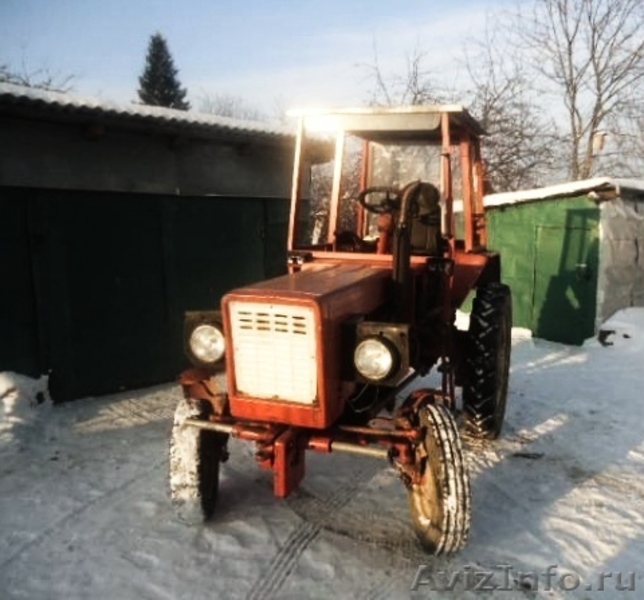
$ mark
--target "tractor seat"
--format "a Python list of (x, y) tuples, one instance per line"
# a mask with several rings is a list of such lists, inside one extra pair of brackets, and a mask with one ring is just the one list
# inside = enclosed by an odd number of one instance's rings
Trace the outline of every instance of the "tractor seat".
[(409, 191), (412, 195), (412, 220), (410, 240), (411, 249), (413, 253), (434, 256), (439, 256), (443, 254), (443, 243), (441, 227), (441, 216), (440, 193), (437, 187), (428, 182), (418, 182), (416, 186), (410, 187)]

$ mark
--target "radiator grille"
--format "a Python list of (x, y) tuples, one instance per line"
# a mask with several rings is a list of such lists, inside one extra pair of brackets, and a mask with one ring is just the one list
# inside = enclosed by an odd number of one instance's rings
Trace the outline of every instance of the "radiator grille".
[(317, 372), (314, 310), (310, 307), (238, 301), (229, 302), (236, 388), (241, 394), (264, 399), (274, 399), (304, 404), (314, 404), (317, 394)]

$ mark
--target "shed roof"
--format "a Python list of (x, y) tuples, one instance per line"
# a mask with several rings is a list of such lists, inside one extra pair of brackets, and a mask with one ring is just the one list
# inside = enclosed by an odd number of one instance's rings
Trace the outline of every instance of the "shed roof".
[(496, 207), (558, 198), (579, 196), (585, 194), (593, 194), (599, 199), (608, 199), (612, 197), (619, 196), (625, 191), (632, 195), (644, 198), (644, 179), (636, 179), (599, 177), (590, 179), (577, 181), (520, 191), (491, 194), (485, 196), (484, 201), (485, 207)]
[(28, 87), (7, 83), (0, 83), (0, 114), (13, 115), (52, 121), (86, 122), (117, 125), (124, 128), (151, 131), (209, 139), (221, 139), (244, 142), (259, 141), (278, 144), (292, 141), (294, 137), (294, 130), (283, 126), (274, 126), (262, 122), (230, 118), (204, 113), (128, 103), (117, 103), (103, 99)]

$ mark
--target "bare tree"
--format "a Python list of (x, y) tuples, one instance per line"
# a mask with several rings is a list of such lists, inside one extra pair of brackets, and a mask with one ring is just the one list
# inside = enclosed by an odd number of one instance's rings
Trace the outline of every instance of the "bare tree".
[(417, 47), (406, 56), (406, 70), (404, 74), (384, 74), (380, 64), (377, 49), (374, 43), (374, 63), (364, 65), (373, 81), (373, 87), (369, 101), (373, 105), (382, 105), (387, 106), (404, 105), (436, 104), (450, 101), (453, 95), (440, 86), (429, 70), (424, 67), (426, 54)]
[(380, 66), (376, 49), (374, 47), (374, 64), (367, 65), (374, 84), (370, 103), (379, 105), (428, 104), (467, 101), (472, 112), (478, 117), (488, 134), (484, 142), (488, 181), (493, 189), (506, 191), (539, 185), (547, 168), (552, 164), (552, 148), (551, 123), (542, 118), (528, 83), (528, 77), (521, 67), (521, 63), (496, 35), (487, 32), (486, 37), (476, 44), (475, 58), (467, 57), (467, 64), (470, 80), (470, 89), (463, 88), (459, 93), (438, 82), (424, 66), (428, 55), (417, 48), (408, 55), (404, 74), (386, 76)]
[(286, 99), (282, 96), (278, 96), (274, 99), (271, 114), (271, 121), (281, 125), (287, 125), (291, 123), (289, 115), (288, 105)]
[(533, 50), (533, 66), (563, 101), (567, 121), (566, 136), (562, 143), (567, 144), (568, 175), (573, 179), (589, 178), (595, 170), (597, 137), (609, 124), (613, 116), (625, 113), (644, 91), (644, 3), (640, 0), (535, 0), (531, 14), (519, 18), (517, 32), (524, 43)]
[(552, 171), (554, 163), (554, 123), (540, 107), (521, 59), (515, 49), (511, 49), (498, 33), (486, 29), (485, 37), (472, 46), (476, 51), (474, 59), (471, 50), (466, 48), (468, 73), (473, 87), (469, 93), (471, 110), (478, 118), (488, 134), (484, 139), (484, 152), (488, 182), (495, 191), (511, 191), (541, 185)]
[(229, 94), (217, 94), (213, 95), (207, 94), (203, 94), (200, 99), (199, 106), (199, 111), (216, 115), (240, 119), (253, 120), (266, 120), (266, 116), (259, 110), (250, 105), (241, 97)]
[(6, 64), (0, 64), (0, 82), (4, 82), (51, 91), (67, 92), (73, 89), (73, 75), (63, 76), (59, 74), (53, 73), (47, 68), (34, 69), (28, 69), (23, 62), (20, 69), (14, 69)]
[(473, 113), (479, 117), (489, 135), (485, 143), (489, 179), (497, 190), (510, 190), (540, 185), (548, 179), (563, 177), (582, 179), (592, 176), (598, 168), (607, 169), (614, 175), (634, 175), (644, 170), (644, 5), (643, 0), (533, 0), (530, 11), (513, 17), (497, 11), (490, 20), (493, 28), (475, 47), (474, 57), (466, 59), (472, 87), (457, 94), (438, 84), (423, 66), (425, 53), (417, 49), (408, 56), (406, 73), (384, 76), (374, 48), (375, 62), (368, 66), (374, 85), (371, 100), (373, 104), (434, 103), (466, 98)]
[(640, 177), (644, 175), (644, 97), (634, 99), (622, 110), (610, 114), (606, 122), (606, 126), (596, 133), (594, 137), (594, 152), (596, 171), (624, 177)]

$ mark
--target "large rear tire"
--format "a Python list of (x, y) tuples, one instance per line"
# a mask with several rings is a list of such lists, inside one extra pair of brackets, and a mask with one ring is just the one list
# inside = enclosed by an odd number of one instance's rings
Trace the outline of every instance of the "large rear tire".
[(170, 488), (172, 504), (178, 519), (189, 524), (195, 524), (210, 519), (214, 512), (218, 496), (219, 480), (219, 466), (221, 461), (227, 458), (226, 444), (228, 436), (224, 434), (199, 428), (186, 424), (187, 419), (206, 420), (212, 409), (207, 402), (183, 399), (179, 402), (175, 414), (171, 439), (169, 472), (170, 478)]
[(470, 318), (465, 361), (465, 377), (463, 391), (464, 430), (468, 436), (480, 439), (495, 439), (499, 437), (503, 425), (506, 409), (511, 348), (512, 306), (511, 292), (508, 286), (498, 283), (492, 283), (478, 288)]
[(427, 433), (424, 441), (416, 447), (416, 462), (420, 470), (421, 477), (420, 482), (409, 486), (409, 497), (411, 513), (414, 528), (421, 544), (427, 552), (437, 555), (456, 552), (466, 544), (469, 533), (471, 518), (471, 497), (470, 480), (456, 423), (450, 412), (443, 405), (427, 405), (419, 410), (419, 425), (426, 427)]

